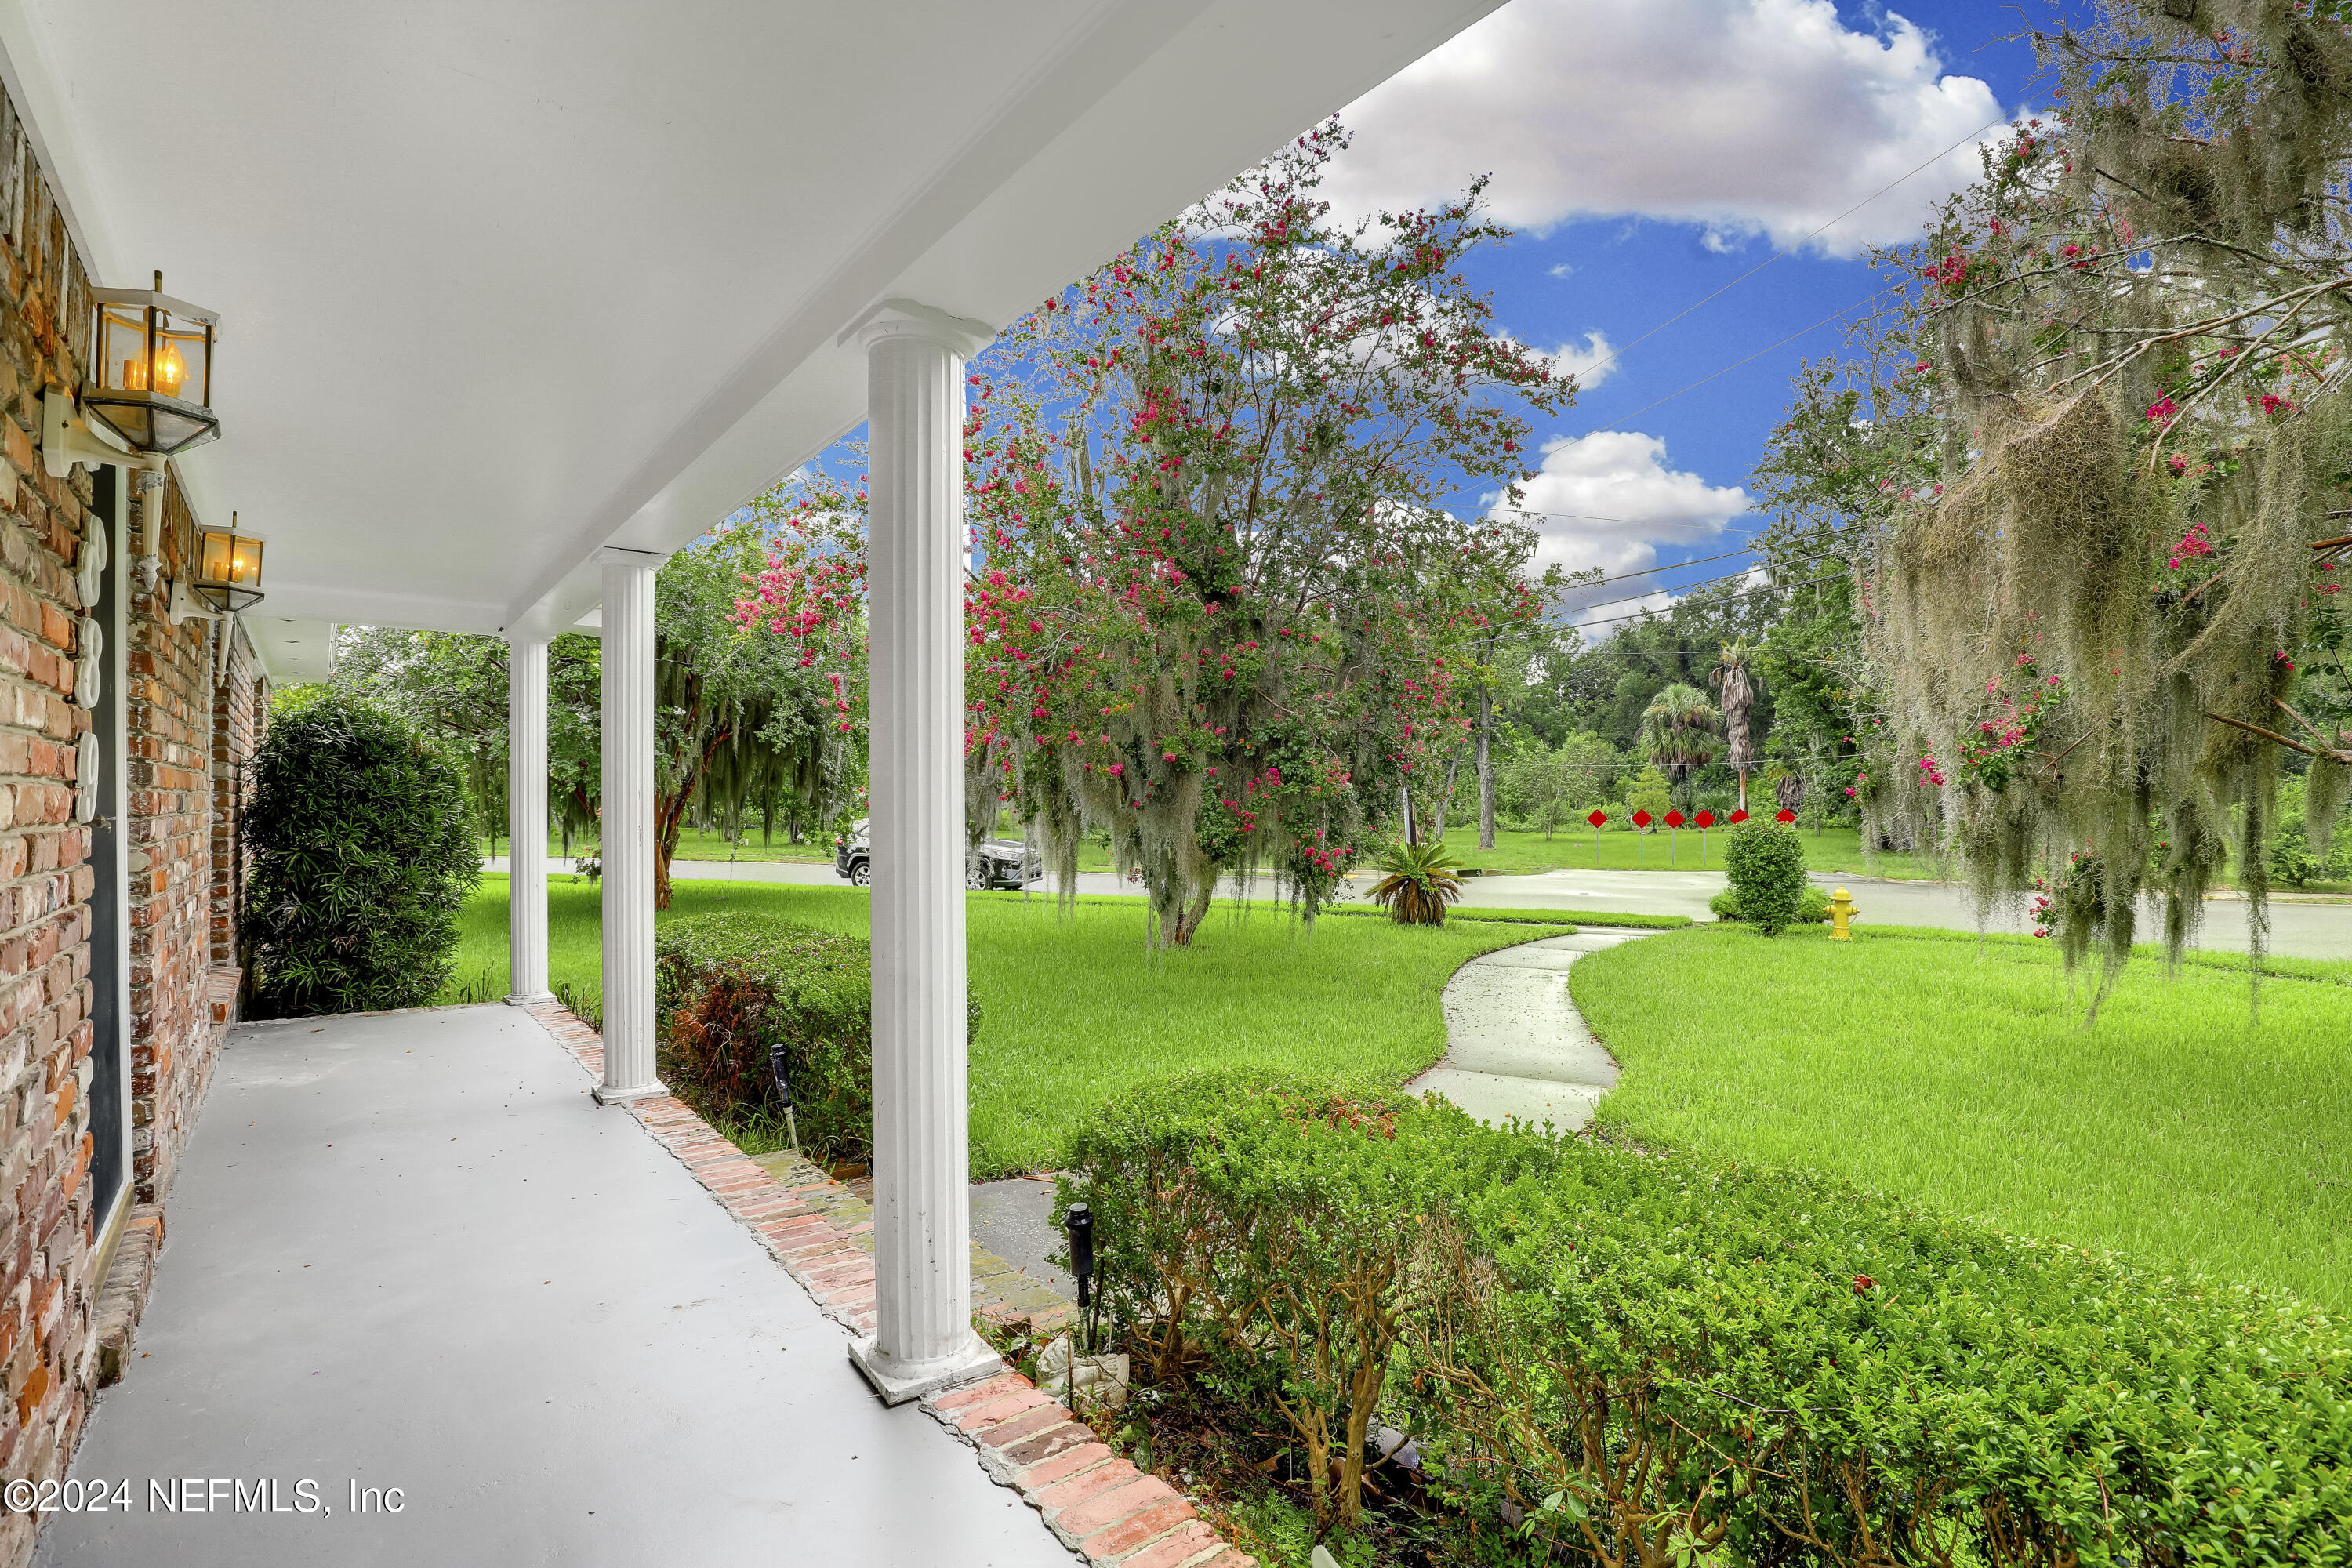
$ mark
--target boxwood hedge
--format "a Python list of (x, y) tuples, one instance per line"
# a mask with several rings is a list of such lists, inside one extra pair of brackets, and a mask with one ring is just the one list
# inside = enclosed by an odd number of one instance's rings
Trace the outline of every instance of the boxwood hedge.
[(2114, 1257), (2021, 1238), (1810, 1173), (1718, 1164), (1479, 1125), (1446, 1104), (1265, 1074), (1220, 1074), (1148, 1086), (1113, 1102), (1073, 1140), (1059, 1195), (1093, 1205), (1108, 1300), (1157, 1378), (1213, 1377), (1255, 1397), (1307, 1447), (1327, 1522), (1352, 1518), (1374, 1421), (1413, 1434), (1432, 1491), (1492, 1530), (1525, 1536), (1534, 1561), (1878, 1563), (2335, 1564), (2352, 1556), (2352, 1334), (2302, 1301), (2200, 1278), (2158, 1276)]

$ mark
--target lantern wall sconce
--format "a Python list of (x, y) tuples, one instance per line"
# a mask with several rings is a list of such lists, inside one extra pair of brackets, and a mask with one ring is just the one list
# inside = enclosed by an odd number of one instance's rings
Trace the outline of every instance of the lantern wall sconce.
[(260, 587), (264, 538), (239, 530), (234, 511), (229, 528), (197, 528), (193, 581), (173, 580), (168, 616), (174, 626), (189, 618), (223, 619), (253, 607), (265, 598)]
[(218, 437), (219, 423), (210, 405), (217, 313), (164, 295), (159, 271), (152, 290), (93, 289), (87, 369), (79, 395), (52, 389), (44, 394), (43, 465), (50, 477), (64, 478), (75, 463), (141, 468), (160, 476), (169, 457)]
[(159, 270), (152, 290), (94, 289), (89, 357), (79, 408), (85, 419), (103, 426), (131, 451), (171, 456), (218, 437), (219, 423), (210, 405), (216, 313), (166, 296)]

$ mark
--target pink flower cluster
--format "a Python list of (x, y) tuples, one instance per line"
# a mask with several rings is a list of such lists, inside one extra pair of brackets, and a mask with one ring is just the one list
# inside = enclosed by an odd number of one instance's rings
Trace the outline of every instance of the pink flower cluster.
[(2168, 557), (2168, 564), (2170, 569), (2179, 570), (2185, 561), (2191, 561), (2211, 555), (2215, 550), (2205, 524), (2200, 521), (2191, 524), (2182, 538), (2172, 546)]

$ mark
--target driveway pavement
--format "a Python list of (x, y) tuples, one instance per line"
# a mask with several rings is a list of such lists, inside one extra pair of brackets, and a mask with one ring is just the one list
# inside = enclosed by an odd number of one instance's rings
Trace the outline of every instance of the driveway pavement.
[[(1532, 875), (1481, 877), (1469, 882), (1464, 902), (1482, 908), (1592, 910), (1681, 915), (1709, 921), (1708, 900), (1726, 885), (1721, 871), (1642, 870), (1559, 870)], [(1811, 880), (1825, 888), (1847, 886), (1864, 921), (1974, 931), (1978, 924), (1973, 898), (1965, 887), (1950, 883), (1887, 881), (1860, 876), (1814, 874)], [(2352, 900), (2287, 893), (2273, 899), (2271, 952), (2313, 958), (2352, 958)], [(846, 887), (827, 863), (677, 861), (673, 866), (674, 878)], [(2246, 904), (2235, 896), (2209, 899), (2194, 946), (2242, 953), (2246, 942)], [(1081, 873), (1076, 891), (1090, 896), (1136, 896), (1137, 889), (1111, 873)], [(2012, 932), (2031, 930), (2021, 910), (1994, 911), (1986, 929)], [(2161, 919), (2151, 908), (2142, 921), (2143, 932), (2158, 931)], [(1274, 888), (1268, 879), (1255, 889), (1256, 897), (1272, 900)], [(1243, 890), (1228, 879), (1220, 896), (1237, 897)], [(1360, 894), (1374, 879), (1360, 873), (1352, 880)], [(485, 869), (504, 870), (504, 860), (485, 861)]]

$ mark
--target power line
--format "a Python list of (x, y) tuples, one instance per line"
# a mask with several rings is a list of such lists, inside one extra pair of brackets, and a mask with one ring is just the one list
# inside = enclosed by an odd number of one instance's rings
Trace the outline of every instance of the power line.
[(1707, 557), (1691, 558), (1684, 561), (1570, 584), (1571, 588), (1597, 586), (1637, 577), (1679, 569), (1685, 566), (1706, 563), (1756, 554), (1756, 550), (1748, 549)]
[(2005, 114), (1981, 127), (1854, 205), (1808, 235), (1780, 250), (1757, 266), (1690, 305), (1636, 339), (1612, 350), (1589, 368), (1596, 370), (1615, 361), (1619, 356), (1747, 280), (1784, 257), (1811, 242), (1827, 230), (1978, 138), (2007, 119)]
[[(1768, 584), (1740, 593), (1725, 596), (1723, 602), (1752, 596), (1757, 594), (1796, 589), (1838, 580), (1845, 574), (1833, 573), (1801, 583), (1787, 584)], [(1576, 623), (1572, 629), (1582, 631), (1593, 626), (1644, 617), (1659, 613), (1654, 608), (1591, 622)]]
[[(1630, 602), (1647, 597), (1652, 592), (1687, 593), (1717, 583), (1732, 581), (1748, 574), (1745, 570), (1677, 585), (1660, 585), (1643, 594), (1610, 601), (1603, 601), (1579, 606), (1572, 613), (1580, 614), (1587, 609)], [(1784, 563), (1790, 565), (1807, 563), (1834, 555), (1837, 552), (1822, 552), (1811, 557), (1798, 558)], [(1654, 571), (1665, 571), (1677, 569), (1672, 566), (1651, 569)], [(1624, 578), (1601, 580), (1605, 582), (1624, 580)], [(1628, 573), (1627, 577), (1645, 574)], [(1685, 565), (1696, 563), (1683, 563), (1677, 564)]]
[(1588, 432), (1586, 437), (1621, 429), (1626, 423), (1807, 335), (1823, 326), (1867, 305), (1884, 295), (1895, 291), (1895, 285), (1875, 291), (1852, 306), (1844, 307), (1774, 343), (1759, 350), (1622, 417), (1612, 425)]
[[(1558, 511), (1538, 510), (1514, 508), (1505, 511), (1488, 513), (1492, 517), (1564, 519), (1577, 521), (1591, 521), (1643, 526), (1679, 520), (1669, 518), (1651, 518), (1636, 519)], [(1754, 533), (1759, 529), (1727, 530), (1723, 531), (1740, 533)], [(1748, 508), (1728, 515), (1733, 516), (1746, 515), (1757, 509)]]

